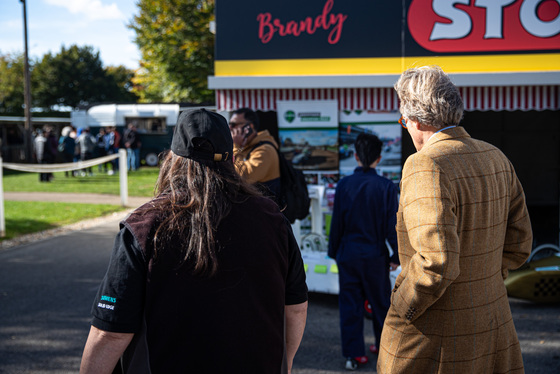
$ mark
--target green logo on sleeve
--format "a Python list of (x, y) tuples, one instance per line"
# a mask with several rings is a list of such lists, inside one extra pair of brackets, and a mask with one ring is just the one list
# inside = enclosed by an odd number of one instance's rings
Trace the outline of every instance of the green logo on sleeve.
[(116, 303), (116, 298), (111, 297), (104, 295), (102, 296), (101, 297), (101, 301), (107, 301), (112, 303)]

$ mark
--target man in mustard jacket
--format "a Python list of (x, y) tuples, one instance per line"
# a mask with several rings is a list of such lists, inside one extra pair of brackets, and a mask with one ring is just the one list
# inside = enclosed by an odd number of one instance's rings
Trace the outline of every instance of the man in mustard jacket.
[(258, 132), (259, 125), (257, 114), (252, 110), (248, 108), (242, 108), (233, 112), (229, 125), (233, 140), (234, 146), (234, 162), (237, 172), (251, 184), (255, 184), (262, 190), (264, 194), (273, 198), (273, 199), (280, 194), (280, 176), (279, 161), (277, 152), (278, 144), (268, 130)]
[(517, 268), (523, 264), (531, 252), (532, 232), (523, 190), (511, 163), (499, 149), (487, 143), (471, 138), (459, 124), (463, 114), (463, 102), (457, 89), (446, 74), (437, 66), (410, 69), (404, 72), (395, 86), (400, 100), (401, 123), (408, 131), (418, 152), (409, 157), (403, 167), (397, 225), (399, 255), (402, 268), (391, 297), (391, 305), (384, 323), (377, 369), (381, 373), (524, 373), (523, 361), (503, 280), (507, 277), (508, 270)]

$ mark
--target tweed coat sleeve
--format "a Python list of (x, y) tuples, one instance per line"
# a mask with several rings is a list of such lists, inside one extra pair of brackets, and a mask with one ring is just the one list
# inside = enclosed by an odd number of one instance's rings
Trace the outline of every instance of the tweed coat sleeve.
[[(405, 274), (400, 274), (393, 291), (392, 302), (398, 314), (409, 324), (415, 320), (440, 298), (447, 288), (459, 275), (459, 239), (457, 231), (456, 202), (456, 193), (449, 178), (435, 160), (419, 152), (409, 157), (404, 165), (401, 183), (401, 195), (398, 218), (403, 222), (414, 253), (410, 259)], [(399, 241), (399, 246), (404, 244)]]

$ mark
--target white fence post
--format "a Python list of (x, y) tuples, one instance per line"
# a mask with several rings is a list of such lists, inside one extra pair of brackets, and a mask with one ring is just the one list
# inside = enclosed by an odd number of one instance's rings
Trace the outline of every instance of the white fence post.
[(5, 227), (5, 216), (4, 203), (3, 182), (3, 161), (1, 157), (0, 158), (0, 237), (5, 237), (6, 232)]
[(127, 153), (126, 149), (121, 148), (119, 151), (119, 161), (118, 159), (119, 169), (120, 187), (121, 205), (125, 207), (128, 203), (128, 194), (127, 171)]

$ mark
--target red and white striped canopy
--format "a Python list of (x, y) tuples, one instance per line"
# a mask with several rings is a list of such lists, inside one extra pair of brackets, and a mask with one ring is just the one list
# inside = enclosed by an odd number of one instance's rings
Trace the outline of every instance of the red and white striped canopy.
[(331, 88), (329, 89), (266, 89), (244, 90), (216, 90), (216, 96), (217, 109), (221, 111), (230, 111), (244, 107), (248, 107), (254, 110), (269, 111), (276, 111), (276, 100), (338, 100), (340, 110), (366, 109), (383, 111), (398, 110), (398, 98), (393, 88)]
[[(276, 100), (338, 100), (339, 110), (398, 111), (398, 98), (393, 88), (323, 88), (319, 89), (224, 89), (216, 90), (216, 102), (218, 111), (231, 111), (239, 108), (246, 107), (263, 111), (276, 111)], [(560, 110), (560, 86), (507, 86), (503, 87), (459, 87), (467, 111), (536, 110)]]
[(500, 111), (504, 110), (508, 111), (521, 110), (525, 111), (532, 110), (540, 111), (545, 110), (556, 110), (560, 109), (560, 86), (507, 86), (505, 87), (460, 87), (459, 89), (464, 101), (465, 110), (470, 111), (485, 111), (489, 110)]

